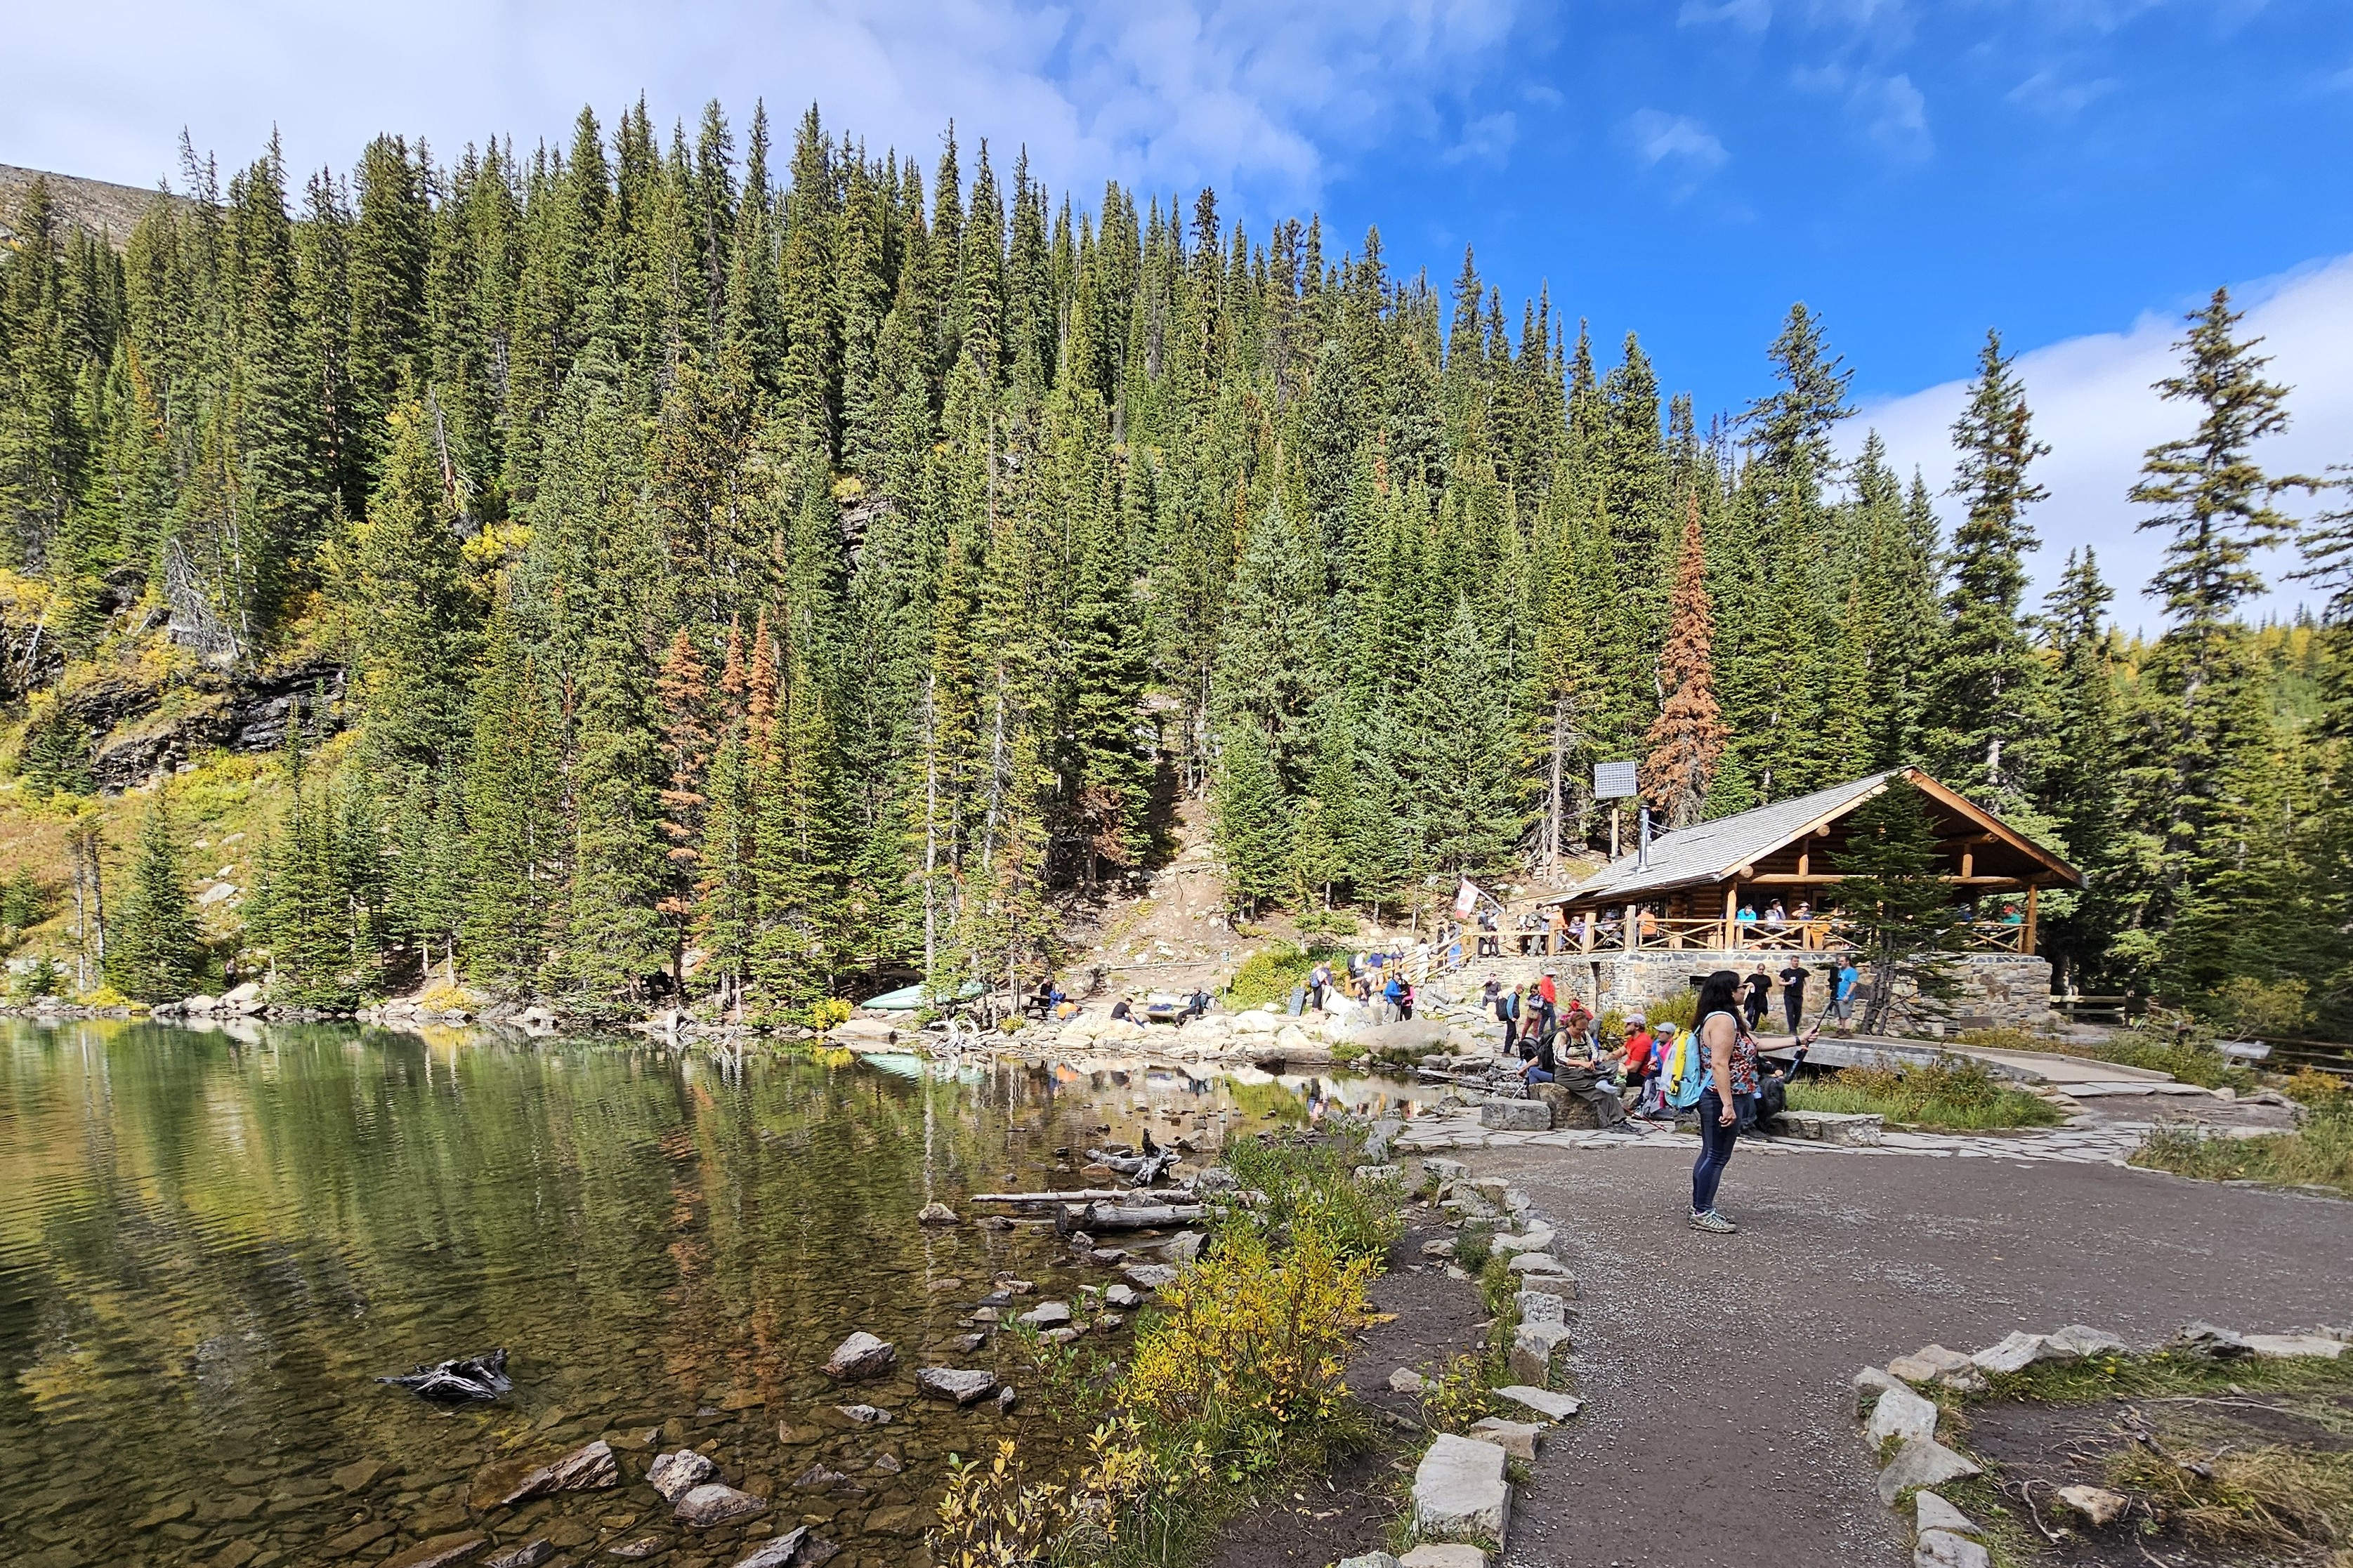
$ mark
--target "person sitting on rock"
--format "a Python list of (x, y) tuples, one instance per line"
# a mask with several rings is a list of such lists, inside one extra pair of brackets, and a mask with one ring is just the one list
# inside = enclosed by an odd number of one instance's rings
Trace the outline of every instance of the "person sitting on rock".
[(1552, 1035), (1548, 1033), (1538, 1037), (1534, 1049), (1518, 1071), (1528, 1086), (1555, 1082), (1558, 1068)]
[(1130, 998), (1123, 994), (1114, 1004), (1110, 1016), (1113, 1021), (1141, 1022), (1135, 1017)]

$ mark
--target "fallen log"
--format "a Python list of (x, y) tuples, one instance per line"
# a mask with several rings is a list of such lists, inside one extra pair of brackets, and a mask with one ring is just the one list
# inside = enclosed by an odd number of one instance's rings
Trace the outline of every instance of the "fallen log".
[(1091, 1233), (1103, 1230), (1133, 1229), (1185, 1225), (1198, 1221), (1205, 1213), (1203, 1205), (1124, 1205), (1096, 1202), (1087, 1205), (1082, 1214), (1073, 1216), (1073, 1223)]
[[(1131, 1189), (1090, 1188), (1071, 1190), (972, 1194), (971, 1202), (1018, 1205), (1082, 1204), (1101, 1201), (1117, 1201), (1134, 1195)], [(1150, 1194), (1155, 1197), (1180, 1199), (1195, 1195), (1190, 1188), (1171, 1188)]]

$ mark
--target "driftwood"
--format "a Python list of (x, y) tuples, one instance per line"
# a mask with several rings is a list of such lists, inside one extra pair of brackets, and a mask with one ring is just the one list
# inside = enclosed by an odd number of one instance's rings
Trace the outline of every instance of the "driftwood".
[[(1042, 1205), (1055, 1204), (1074, 1205), (1103, 1201), (1124, 1200), (1134, 1195), (1132, 1189), (1089, 1189), (973, 1194), (971, 1202), (1027, 1205)], [(1194, 1194), (1189, 1187), (1168, 1188), (1152, 1194), (1156, 1197), (1171, 1199), (1188, 1198)]]
[(481, 1354), (450, 1360), (428, 1366), (420, 1363), (412, 1373), (377, 1378), (378, 1384), (407, 1387), (421, 1397), (438, 1402), (494, 1399), (508, 1392), (512, 1384), (504, 1373), (508, 1353), (501, 1348)]
[(1138, 1187), (1149, 1186), (1163, 1176), (1178, 1162), (1178, 1151), (1153, 1145), (1147, 1134), (1145, 1145), (1145, 1152), (1140, 1156), (1123, 1156), (1091, 1148), (1086, 1152), (1090, 1160), (1104, 1165), (1116, 1173), (1129, 1179)]
[(1082, 1213), (1072, 1216), (1074, 1224), (1089, 1232), (1187, 1225), (1199, 1220), (1205, 1213), (1203, 1205), (1125, 1205), (1090, 1202)]

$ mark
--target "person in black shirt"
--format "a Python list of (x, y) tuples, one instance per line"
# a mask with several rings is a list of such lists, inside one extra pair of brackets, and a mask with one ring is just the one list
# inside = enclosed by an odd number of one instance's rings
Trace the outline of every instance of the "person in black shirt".
[(1782, 984), (1782, 996), (1788, 1027), (1793, 1035), (1800, 1029), (1804, 1007), (1804, 990), (1809, 974), (1793, 955), (1778, 976)]
[(1747, 1023), (1752, 1033), (1765, 1012), (1771, 985), (1771, 975), (1760, 959), (1755, 971), (1745, 984), (1745, 1010)]
[(1553, 1035), (1548, 1031), (1537, 1037), (1534, 1050), (1519, 1071), (1530, 1085), (1554, 1082), (1557, 1070)]

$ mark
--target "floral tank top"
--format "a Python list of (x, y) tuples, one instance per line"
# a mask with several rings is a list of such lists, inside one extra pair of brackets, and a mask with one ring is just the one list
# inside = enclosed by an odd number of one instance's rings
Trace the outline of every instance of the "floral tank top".
[(1724, 1016), (1733, 1022), (1736, 1037), (1728, 1052), (1732, 1095), (1755, 1097), (1760, 1090), (1759, 1054), (1757, 1040), (1736, 1014), (1710, 1015)]

